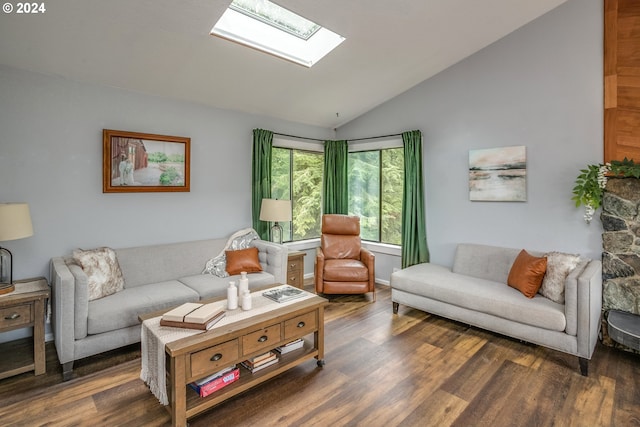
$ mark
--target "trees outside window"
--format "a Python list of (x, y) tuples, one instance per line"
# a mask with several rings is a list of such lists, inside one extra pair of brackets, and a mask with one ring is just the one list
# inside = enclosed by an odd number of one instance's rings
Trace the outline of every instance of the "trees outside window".
[(283, 241), (295, 241), (320, 237), (321, 224), (322, 190), (322, 181), (324, 157), (323, 153), (285, 148), (274, 147), (272, 151), (272, 197), (278, 199), (290, 199), (292, 203), (292, 222), (283, 223)]
[(402, 200), (404, 176), (404, 155), (402, 147), (387, 149), (356, 152), (349, 153), (349, 214), (361, 216), (361, 237), (365, 240), (400, 245), (401, 241), (402, 207)]
[[(349, 214), (361, 217), (361, 236), (362, 240), (401, 245), (402, 201), (404, 174), (404, 154), (402, 148), (389, 148), (387, 149), (353, 152), (349, 153), (348, 168)], [(272, 147), (272, 198), (292, 200), (292, 222), (283, 223), (283, 241), (296, 241), (321, 237), (321, 231), (323, 167), (324, 153), (288, 148)]]

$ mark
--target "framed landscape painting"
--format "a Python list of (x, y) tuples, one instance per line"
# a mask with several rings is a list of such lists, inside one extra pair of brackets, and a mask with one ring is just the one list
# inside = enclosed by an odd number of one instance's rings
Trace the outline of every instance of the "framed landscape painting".
[(144, 192), (190, 192), (190, 138), (103, 129), (103, 193)]
[(526, 146), (513, 146), (497, 148), (472, 150), (469, 151), (469, 196), (471, 201), (527, 201), (526, 182)]

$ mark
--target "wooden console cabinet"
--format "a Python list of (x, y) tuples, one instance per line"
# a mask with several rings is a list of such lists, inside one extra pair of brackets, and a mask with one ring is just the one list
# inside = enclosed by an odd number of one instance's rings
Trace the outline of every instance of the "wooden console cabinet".
[(3, 354), (0, 363), (0, 379), (34, 370), (36, 376), (46, 373), (45, 356), (45, 347), (44, 330), (46, 302), (50, 294), (48, 283), (45, 278), (37, 278), (18, 281), (14, 282), (15, 290), (11, 293), (0, 295), (0, 333), (33, 326), (33, 356), (21, 354)]
[[(324, 307), (329, 303), (326, 299), (314, 296), (255, 316), (168, 343), (165, 347), (167, 366), (167, 388), (169, 400), (168, 409), (171, 413), (173, 426), (187, 426), (187, 420), (230, 398), (272, 378), (279, 374), (313, 358), (317, 359), (318, 366), (324, 365)], [(231, 365), (237, 365), (240, 369), (240, 379), (202, 399), (188, 384), (203, 378)], [(296, 339), (306, 337), (304, 347), (279, 356), (279, 362), (253, 374), (239, 364), (243, 361), (266, 352)], [(142, 321), (155, 315), (139, 316)]]
[(303, 289), (304, 285), (304, 257), (307, 253), (300, 251), (290, 251), (288, 256), (287, 273), (287, 284), (291, 285), (298, 288)]

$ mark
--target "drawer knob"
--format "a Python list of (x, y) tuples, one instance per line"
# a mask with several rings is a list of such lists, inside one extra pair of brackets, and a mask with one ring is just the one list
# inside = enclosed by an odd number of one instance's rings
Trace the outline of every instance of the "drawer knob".
[(265, 335), (261, 336), (258, 340), (258, 342), (263, 343), (261, 342), (266, 342), (268, 339), (269, 338)]
[(291, 277), (289, 280), (289, 281), (294, 282), (295, 282), (296, 278), (297, 277)]
[(5, 316), (4, 320), (14, 320), (20, 317), (21, 315), (15, 312), (9, 316)]
[(294, 264), (290, 264), (290, 268), (293, 268), (291, 269), (295, 268), (296, 265)]
[(304, 321), (300, 321), (297, 325), (298, 328), (303, 328), (305, 326), (305, 322)]
[(224, 356), (220, 353), (215, 353), (210, 359), (210, 361), (215, 362), (220, 360)]

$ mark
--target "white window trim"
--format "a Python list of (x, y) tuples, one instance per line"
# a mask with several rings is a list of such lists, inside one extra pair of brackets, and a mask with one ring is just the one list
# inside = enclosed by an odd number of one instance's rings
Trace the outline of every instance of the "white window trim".
[(278, 136), (274, 135), (272, 142), (272, 146), (278, 148), (283, 148), (316, 152), (324, 153), (324, 143), (320, 142), (306, 140), (302, 140), (293, 138)]
[(314, 239), (309, 239), (297, 241), (287, 242), (283, 244), (291, 250), (296, 250), (301, 251), (314, 249), (320, 246), (320, 238), (312, 238)]
[(403, 142), (401, 136), (394, 136), (387, 138), (380, 138), (368, 140), (357, 141), (348, 143), (348, 152), (354, 152), (369, 151), (396, 148), (403, 148)]
[(375, 253), (379, 253), (384, 254), (395, 256), (401, 256), (401, 246), (384, 243), (366, 241), (362, 241), (362, 247), (366, 248)]
[[(354, 152), (380, 150), (394, 148), (403, 148), (404, 144), (400, 135), (387, 138), (379, 138), (354, 142), (349, 144), (348, 152)], [(280, 135), (274, 135), (272, 142), (273, 147), (308, 151), (324, 153), (324, 143), (290, 137), (284, 137)], [(395, 256), (401, 256), (401, 246), (384, 243), (368, 241), (362, 241), (362, 246), (374, 252)], [(306, 250), (313, 249), (320, 246), (320, 239), (317, 238), (298, 241), (286, 242), (285, 245), (292, 250)]]
[[(375, 242), (366, 241), (362, 241), (361, 245), (365, 248), (371, 250), (372, 252), (395, 256), (401, 256), (401, 246)], [(288, 249), (302, 251), (315, 249), (320, 246), (320, 238), (314, 238), (305, 240), (283, 243)]]

